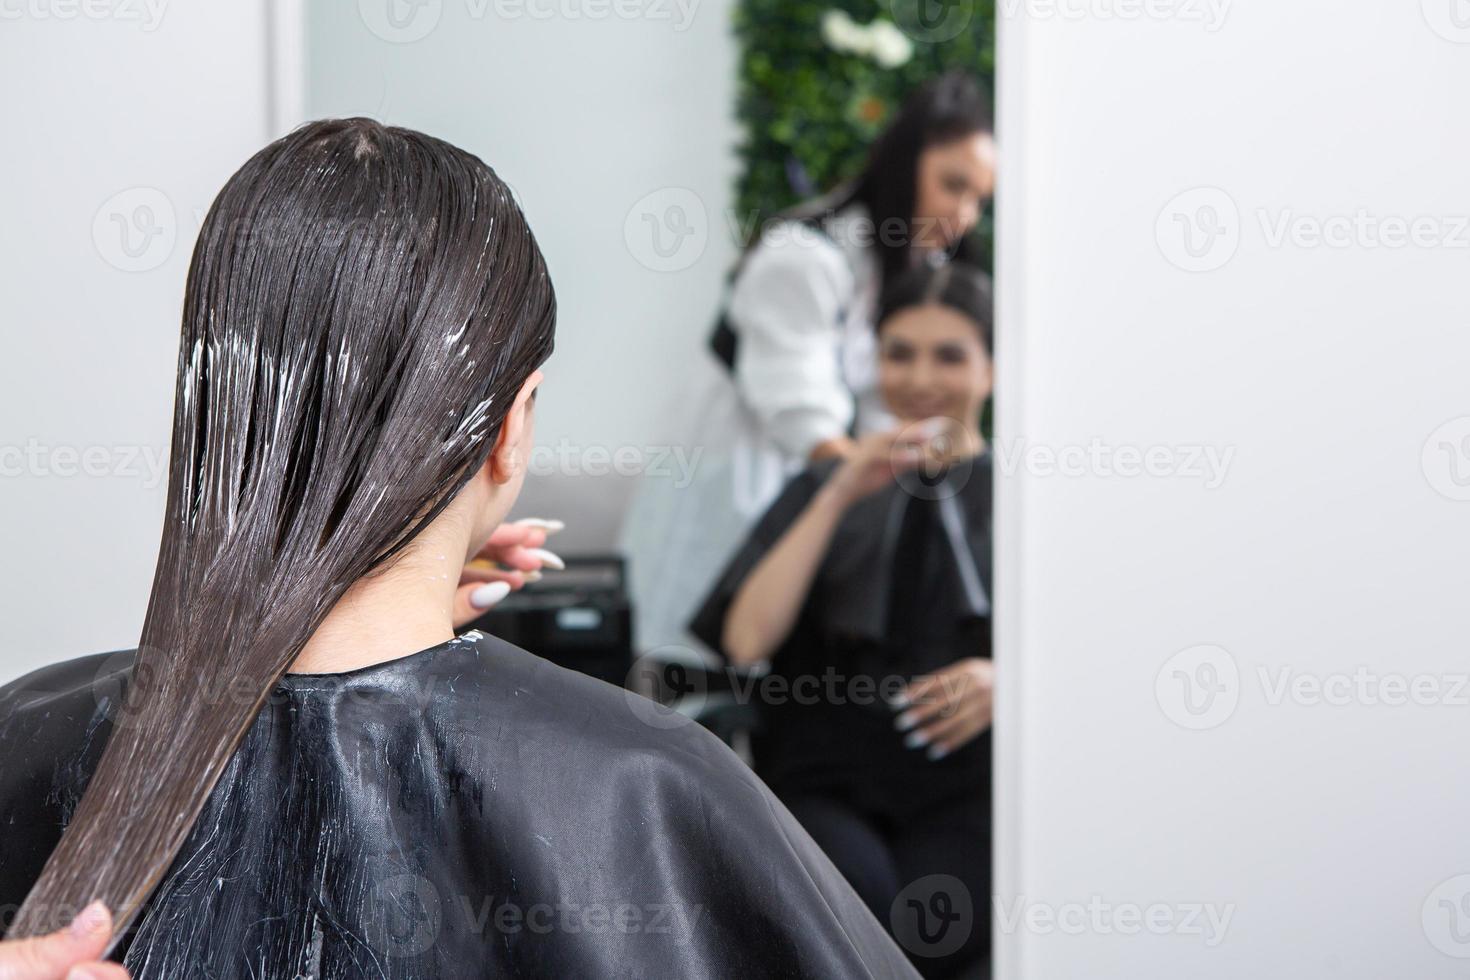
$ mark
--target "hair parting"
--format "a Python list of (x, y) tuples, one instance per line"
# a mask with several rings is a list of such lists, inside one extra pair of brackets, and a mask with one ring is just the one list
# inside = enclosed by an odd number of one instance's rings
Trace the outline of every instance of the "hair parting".
[(993, 292), (990, 278), (976, 267), (960, 262), (945, 262), (936, 264), (925, 263), (911, 269), (889, 285), (882, 295), (876, 324), (879, 333), (889, 318), (904, 309), (933, 304), (946, 307), (963, 315), (974, 323), (987, 354), (993, 350)]

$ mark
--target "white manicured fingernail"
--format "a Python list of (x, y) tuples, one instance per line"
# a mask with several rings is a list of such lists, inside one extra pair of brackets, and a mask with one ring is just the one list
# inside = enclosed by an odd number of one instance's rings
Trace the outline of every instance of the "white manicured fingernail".
[(914, 727), (919, 719), (911, 712), (904, 712), (895, 719), (895, 727), (898, 731), (902, 732)]
[(947, 755), (948, 751), (945, 747), (936, 744), (929, 747), (926, 754), (931, 761), (937, 761)]
[(482, 584), (470, 593), (469, 600), (472, 606), (479, 609), (487, 609), (503, 600), (511, 591), (510, 583), (500, 581)]
[(544, 566), (549, 567), (555, 570), (562, 570), (566, 567), (564, 561), (556, 554), (546, 549), (540, 548), (526, 549), (530, 555), (534, 556), (541, 561)]
[(559, 532), (565, 528), (565, 523), (560, 520), (529, 517), (512, 522), (519, 526), (538, 528), (542, 529), (549, 535)]
[(923, 747), (929, 743), (929, 739), (927, 735), (921, 731), (912, 731), (904, 739), (905, 746), (911, 749)]
[(542, 572), (538, 570), (535, 570), (523, 573), (523, 581), (528, 584), (541, 580), (543, 576)]
[(901, 710), (912, 707), (912, 703), (908, 695), (903, 692), (898, 692), (889, 700), (889, 704), (896, 709)]

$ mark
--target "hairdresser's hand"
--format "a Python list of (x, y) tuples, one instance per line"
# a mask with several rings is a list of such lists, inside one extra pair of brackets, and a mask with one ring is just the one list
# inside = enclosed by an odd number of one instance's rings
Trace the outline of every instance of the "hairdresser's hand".
[(512, 592), (540, 578), (542, 568), (561, 569), (565, 565), (560, 557), (543, 547), (548, 536), (564, 528), (563, 522), (538, 518), (526, 518), (515, 522), (502, 524), (495, 530), (487, 543), (462, 572), (455, 599), (454, 620), (456, 628), (473, 621)]
[(0, 980), (127, 980), (128, 974), (122, 966), (99, 961), (112, 934), (112, 919), (106, 908), (99, 903), (93, 903), (73, 920), (70, 926), (52, 934), (31, 939), (0, 942)]
[(933, 432), (926, 422), (881, 432), (872, 433), (862, 437), (831, 477), (829, 485), (845, 507), (891, 483), (898, 475), (927, 461), (932, 453)]
[(852, 454), (855, 450), (857, 445), (855, 441), (847, 435), (824, 440), (812, 447), (808, 455), (809, 462), (818, 462), (830, 458), (844, 458)]
[(911, 749), (924, 749), (930, 759), (939, 759), (968, 742), (990, 727), (993, 717), (994, 669), (992, 660), (985, 658), (965, 658), (910, 683), (902, 693), (908, 707), (896, 719), (895, 728), (907, 733), (905, 740)]

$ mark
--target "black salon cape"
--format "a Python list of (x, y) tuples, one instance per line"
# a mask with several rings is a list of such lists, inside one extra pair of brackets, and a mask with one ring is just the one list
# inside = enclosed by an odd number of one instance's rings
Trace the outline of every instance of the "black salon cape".
[[(463, 637), (395, 661), (336, 675), (287, 675), (276, 689), (221, 777), (190, 837), (129, 938), (125, 962), (135, 978), (419, 978), (446, 977), (626, 978), (917, 977), (899, 950), (791, 815), (737, 757), (708, 732), (614, 687), (558, 667), (511, 645), (473, 631)], [(0, 902), (13, 916), (55, 845), (100, 755), (133, 656), (125, 653), (81, 658), (36, 671), (0, 690)]]
[[(813, 793), (842, 800), (872, 815), (901, 824), (952, 802), (990, 798), (991, 740), (989, 730), (938, 761), (907, 745), (894, 723), (897, 710), (877, 695), (967, 657), (991, 658), (992, 456), (987, 452), (956, 461), (940, 473), (911, 470), (850, 506), (838, 523), (791, 631), (770, 658), (770, 673), (754, 690), (762, 724), (751, 741), (757, 772), (786, 800)], [(801, 515), (836, 468), (836, 461), (823, 461), (796, 475), (766, 512), (716, 582), (689, 627), (711, 649), (720, 650), (726, 615), (745, 580)], [(791, 695), (804, 683), (821, 696), (802, 699)]]

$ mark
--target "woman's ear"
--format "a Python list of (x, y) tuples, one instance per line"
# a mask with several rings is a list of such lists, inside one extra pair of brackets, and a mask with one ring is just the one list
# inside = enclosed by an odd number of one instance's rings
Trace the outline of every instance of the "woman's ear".
[(523, 472), (532, 436), (531, 416), (535, 389), (543, 378), (543, 373), (538, 369), (531, 374), (523, 384), (502, 423), (495, 444), (487, 461), (488, 473), (496, 484), (507, 484)]

